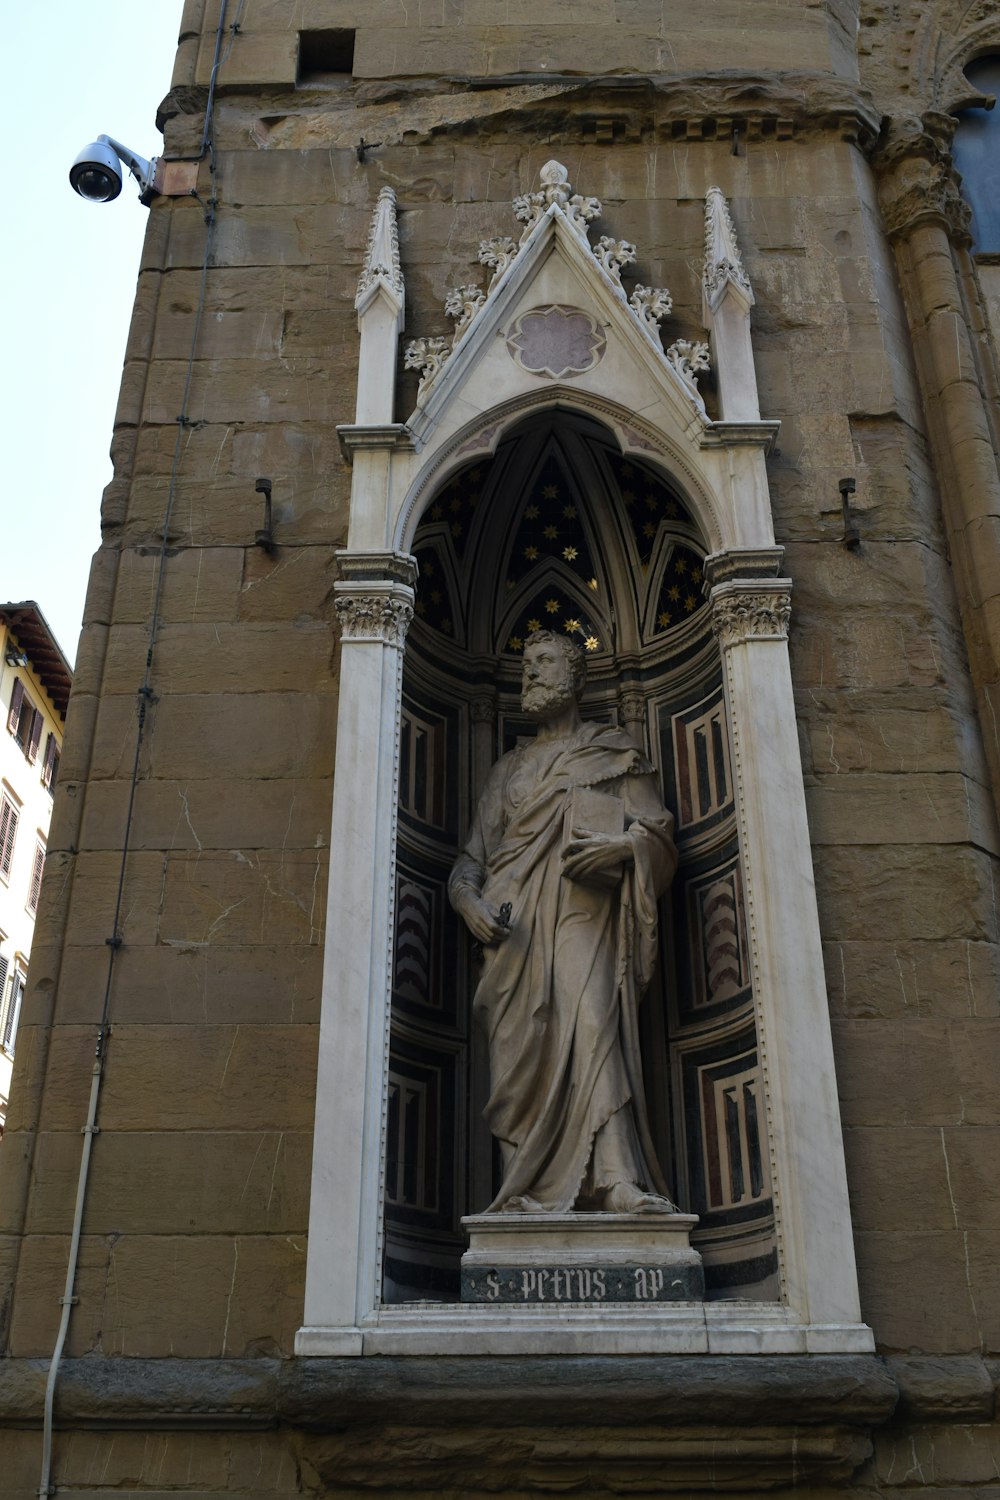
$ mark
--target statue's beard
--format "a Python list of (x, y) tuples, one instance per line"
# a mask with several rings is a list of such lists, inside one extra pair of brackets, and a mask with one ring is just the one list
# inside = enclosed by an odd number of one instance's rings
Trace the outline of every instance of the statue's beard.
[(545, 719), (567, 707), (575, 700), (571, 684), (567, 682), (561, 686), (551, 687), (536, 683), (523, 688), (521, 699), (522, 710), (533, 718)]

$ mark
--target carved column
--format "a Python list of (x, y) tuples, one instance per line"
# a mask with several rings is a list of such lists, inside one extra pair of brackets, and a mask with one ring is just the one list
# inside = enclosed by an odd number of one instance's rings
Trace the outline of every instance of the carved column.
[[(495, 690), (477, 690), (470, 701), (472, 775), (473, 779), (471, 805), (475, 806), (482, 794), (489, 773), (497, 758), (496, 734), (497, 730), (498, 696)], [(471, 1131), (469, 1142), (472, 1204), (488, 1203), (493, 1197), (493, 1142), (487, 1130), (480, 1129)], [(478, 1121), (482, 1119), (490, 1093), (489, 1050), (485, 1028), (477, 1025), (471, 1028), (470, 1042), (472, 1063), (470, 1081), (470, 1117)]]
[(929, 438), (941, 489), (942, 508), (995, 799), (1000, 803), (1000, 635), (991, 623), (991, 606), (1000, 594), (1000, 482), (956, 260), (956, 248), (968, 244), (969, 209), (962, 199), (949, 151), (955, 120), (937, 114), (895, 121), (873, 160), (886, 227), (895, 252), (911, 333)]
[(360, 1322), (376, 1306), (380, 1263), (382, 1142), (385, 1112), (394, 882), (386, 852), (394, 848), (398, 770), (398, 732), (404, 638), (412, 616), (416, 564), (408, 555), (339, 552), (341, 578), (335, 586), (335, 604), (342, 635), (337, 734), (338, 756), (334, 786), (313, 1168), (305, 1325), (299, 1336), (300, 1352), (309, 1352), (309, 1328), (323, 1325), (339, 1342), (334, 1353), (361, 1354)]
[[(762, 1072), (764, 1079), (780, 1270), (787, 1303), (804, 1322), (827, 1329), (861, 1322), (815, 889), (787, 647), (791, 583), (777, 574), (781, 549), (716, 554), (705, 563), (713, 626), (722, 651)], [(810, 1351), (821, 1352), (824, 1332), (810, 1332)]]
[(496, 731), (498, 700), (496, 692), (492, 690), (487, 692), (477, 691), (470, 703), (473, 784), (471, 801), (475, 805), (482, 793), (489, 771), (497, 758)]
[(647, 754), (647, 706), (645, 696), (637, 686), (627, 684), (620, 689), (618, 697), (620, 717), (622, 726), (631, 737), (639, 749)]

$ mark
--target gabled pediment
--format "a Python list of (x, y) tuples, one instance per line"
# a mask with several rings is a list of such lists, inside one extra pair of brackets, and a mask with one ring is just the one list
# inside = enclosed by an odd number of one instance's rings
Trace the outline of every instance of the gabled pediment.
[(535, 391), (545, 382), (569, 384), (595, 395), (639, 397), (639, 406), (665, 401), (678, 430), (697, 438), (709, 423), (695, 377), (708, 366), (708, 345), (679, 340), (664, 350), (658, 324), (672, 311), (669, 291), (638, 285), (628, 292), (621, 272), (636, 259), (635, 245), (603, 235), (592, 245), (589, 226), (602, 210), (598, 200), (572, 193), (565, 167), (551, 161), (541, 171), (541, 190), (514, 200), (514, 213), (523, 225), (520, 242), (500, 237), (481, 244), (480, 261), (494, 273), (486, 289), (471, 285), (453, 289), (444, 307), (456, 323), (451, 341), (441, 337), (412, 340), (406, 351), (406, 366), (422, 370), (417, 406), (407, 423), (419, 445), (428, 442), (454, 408), (486, 410), (502, 401)]

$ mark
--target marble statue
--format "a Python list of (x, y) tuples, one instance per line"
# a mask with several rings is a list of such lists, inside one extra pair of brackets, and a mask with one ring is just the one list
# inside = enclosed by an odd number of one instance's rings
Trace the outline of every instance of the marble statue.
[(473, 1007), (488, 1034), (491, 1086), (485, 1117), (502, 1150), (503, 1183), (488, 1212), (591, 1211), (622, 1213), (675, 1213), (655, 1158), (644, 1104), (636, 1009), (656, 962), (657, 900), (669, 884), (676, 866), (672, 816), (662, 804), (653, 768), (624, 730), (581, 721), (578, 704), (586, 669), (584, 654), (569, 638), (540, 630), (526, 640), (521, 705), (540, 725), (535, 739), (504, 755), (491, 769), (470, 833), (449, 877), (449, 898), (484, 951), (484, 965)]

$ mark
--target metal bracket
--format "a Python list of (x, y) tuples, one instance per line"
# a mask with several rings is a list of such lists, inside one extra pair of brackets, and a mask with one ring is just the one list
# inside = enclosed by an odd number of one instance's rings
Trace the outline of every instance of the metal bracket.
[(860, 531), (850, 505), (850, 496), (856, 492), (856, 480), (852, 477), (845, 477), (839, 481), (844, 527), (844, 534), (841, 540), (842, 544), (846, 549), (855, 550), (860, 546), (861, 540)]

